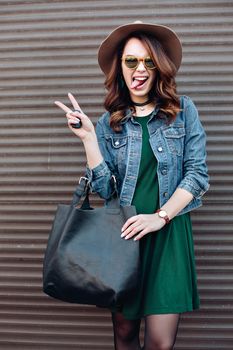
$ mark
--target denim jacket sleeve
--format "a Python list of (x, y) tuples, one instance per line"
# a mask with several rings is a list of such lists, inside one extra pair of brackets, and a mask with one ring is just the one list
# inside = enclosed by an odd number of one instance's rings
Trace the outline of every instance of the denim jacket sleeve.
[(194, 104), (190, 98), (185, 96), (184, 99), (183, 113), (184, 113), (186, 133), (185, 140), (184, 150), (183, 167), (184, 174), (183, 178), (177, 187), (185, 189), (193, 194), (194, 198), (201, 198), (206, 191), (208, 190), (209, 186), (208, 182), (209, 178), (207, 171), (206, 158), (206, 135), (202, 125), (199, 119), (198, 112)]
[(99, 165), (92, 169), (87, 166), (86, 171), (86, 175), (91, 185), (92, 191), (98, 193), (101, 197), (105, 199), (109, 199), (114, 191), (113, 184), (111, 180), (114, 173), (114, 168), (111, 157), (108, 151), (106, 146), (106, 142), (104, 136), (104, 126), (105, 120), (107, 116), (107, 112), (98, 120), (96, 127), (96, 133), (100, 150), (103, 157), (103, 161)]

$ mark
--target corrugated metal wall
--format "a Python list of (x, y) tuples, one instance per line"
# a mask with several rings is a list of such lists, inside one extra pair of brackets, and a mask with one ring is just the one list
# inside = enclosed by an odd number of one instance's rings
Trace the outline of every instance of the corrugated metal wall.
[(183, 64), (178, 77), (179, 91), (191, 96), (198, 106), (201, 118), (208, 134), (208, 162), (211, 178), (211, 191), (205, 196), (204, 206), (193, 214), (195, 244), (199, 284), (202, 306), (200, 311), (183, 316), (178, 335), (176, 350), (233, 349), (233, 208), (232, 189), (233, 183), (232, 146), (233, 128), (232, 103), (233, 1), (197, 0), (134, 1), (40, 0), (2, 0), (0, 4), (0, 104), (1, 132), (0, 203), (0, 349), (34, 349), (52, 350), (81, 349), (113, 349), (110, 317), (107, 312), (92, 307), (76, 306), (56, 301), (44, 295), (41, 289), (41, 274), (43, 254), (56, 205), (60, 202), (68, 203), (78, 178), (83, 172), (85, 161), (82, 145), (68, 130), (64, 116), (52, 103), (57, 99), (67, 101), (67, 91), (73, 92), (86, 113), (95, 121), (103, 111), (102, 104), (104, 94), (102, 74), (97, 65), (97, 46), (110, 30), (118, 25), (139, 19), (171, 26), (182, 38), (184, 53)]

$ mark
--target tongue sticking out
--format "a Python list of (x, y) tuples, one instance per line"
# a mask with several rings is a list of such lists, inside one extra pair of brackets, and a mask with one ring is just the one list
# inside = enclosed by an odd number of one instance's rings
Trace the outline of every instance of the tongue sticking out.
[(131, 85), (131, 89), (136, 89), (140, 86), (141, 86), (145, 83), (147, 79), (140, 80), (138, 79), (134, 79)]
[(131, 89), (134, 89), (140, 85), (141, 85), (142, 82), (138, 80), (135, 79), (135, 81), (134, 79), (131, 85)]

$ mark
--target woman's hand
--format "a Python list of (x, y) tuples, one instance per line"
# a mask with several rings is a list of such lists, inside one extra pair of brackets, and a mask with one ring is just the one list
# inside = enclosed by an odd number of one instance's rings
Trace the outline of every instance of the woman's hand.
[[(74, 96), (70, 93), (69, 92), (68, 96), (72, 104), (75, 111), (73, 111), (68, 107), (66, 105), (59, 101), (55, 101), (55, 104), (65, 112), (68, 121), (68, 125), (71, 131), (76, 135), (83, 141), (89, 137), (93, 136), (95, 133), (94, 126), (89, 118), (84, 114)], [(82, 125), (79, 129), (75, 128), (73, 128), (71, 124), (75, 124), (78, 122), (77, 118), (81, 120)]]
[(140, 214), (132, 217), (128, 219), (125, 223), (122, 228), (122, 232), (121, 237), (127, 239), (134, 237), (134, 240), (138, 240), (142, 238), (142, 237), (150, 232), (152, 232), (160, 230), (166, 224), (164, 219), (160, 218), (157, 213), (153, 213), (155, 214)]

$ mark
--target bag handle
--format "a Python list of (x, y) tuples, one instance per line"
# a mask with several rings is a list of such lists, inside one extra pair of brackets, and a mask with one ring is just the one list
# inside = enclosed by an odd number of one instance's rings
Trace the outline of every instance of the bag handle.
[(79, 203), (81, 199), (87, 192), (87, 190), (89, 191), (88, 187), (89, 189), (90, 187), (88, 178), (84, 177), (80, 177), (78, 186), (77, 187), (73, 195), (73, 196), (72, 200), (71, 205), (77, 206)]
[[(89, 197), (90, 189), (90, 182), (88, 178), (84, 177), (80, 177), (78, 186), (77, 187), (73, 195), (71, 205), (76, 206), (80, 203), (81, 198), (85, 195), (85, 197), (80, 208), (84, 210), (89, 210), (93, 209), (90, 205)], [(119, 199), (116, 179), (114, 175), (112, 175), (111, 180), (114, 190), (111, 196), (111, 198), (107, 205), (108, 207), (113, 208), (118, 208), (119, 206)]]

